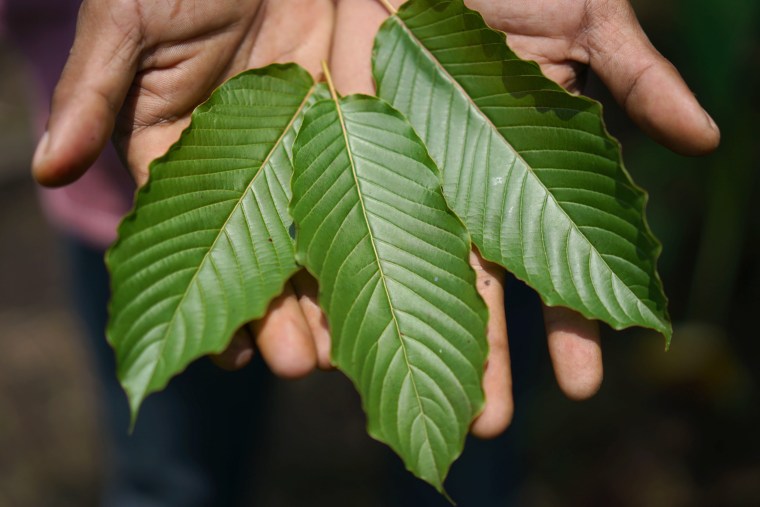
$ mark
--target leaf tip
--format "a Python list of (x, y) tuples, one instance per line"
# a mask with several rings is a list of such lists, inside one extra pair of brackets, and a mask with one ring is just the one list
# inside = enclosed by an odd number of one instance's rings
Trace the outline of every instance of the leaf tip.
[(127, 391), (127, 395), (130, 409), (130, 420), (128, 430), (128, 434), (131, 435), (133, 434), (138, 416), (140, 407), (144, 398), (143, 396), (135, 396), (128, 392)]
[(436, 484), (432, 484), (440, 495), (453, 507), (457, 507), (457, 504), (448, 493), (444, 488), (442, 482)]

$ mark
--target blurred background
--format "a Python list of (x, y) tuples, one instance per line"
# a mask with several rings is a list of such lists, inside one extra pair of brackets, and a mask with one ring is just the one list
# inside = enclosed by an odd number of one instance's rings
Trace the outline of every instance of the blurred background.
[[(587, 92), (605, 103), (608, 127), (622, 142), (626, 164), (638, 184), (649, 191), (648, 219), (664, 246), (660, 266), (675, 327), (671, 350), (665, 354), (662, 338), (645, 331), (604, 332), (605, 383), (593, 400), (579, 403), (565, 400), (555, 384), (543, 342), (533, 334), (512, 331), (512, 347), (530, 349), (536, 358), (529, 368), (517, 366), (516, 382), (521, 383), (514, 424), (503, 439), (519, 467), (513, 474), (514, 504), (530, 506), (760, 506), (760, 322), (760, 213), (757, 208), (760, 160), (760, 3), (755, 0), (635, 0), (633, 4), (645, 29), (659, 50), (674, 63), (722, 130), (722, 145), (714, 155), (698, 159), (677, 156), (644, 137), (627, 119), (591, 75)], [(56, 236), (40, 212), (29, 168), (34, 141), (32, 102), (35, 89), (18, 51), (0, 38), (0, 507), (96, 506), (105, 446), (97, 401), (98, 386), (78, 320), (70, 311), (71, 298)], [(319, 373), (299, 382), (274, 381), (273, 395), (261, 410), (267, 420), (250, 461), (259, 465), (249, 484), (251, 504), (267, 506), (334, 505), (383, 505), (380, 494), (388, 479), (386, 450), (366, 436), (357, 396), (339, 373)], [(461, 506), (475, 505), (466, 494), (454, 495)]]

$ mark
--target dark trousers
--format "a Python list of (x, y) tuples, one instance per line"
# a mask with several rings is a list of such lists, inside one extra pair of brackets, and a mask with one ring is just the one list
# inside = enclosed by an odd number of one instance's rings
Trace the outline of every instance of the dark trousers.
[(70, 239), (65, 242), (72, 283), (73, 303), (82, 323), (94, 359), (102, 402), (103, 425), (110, 443), (102, 505), (106, 507), (155, 507), (237, 506), (250, 477), (254, 438), (261, 433), (260, 426), (265, 418), (258, 415), (266, 410), (269, 375), (260, 360), (235, 373), (222, 371), (206, 359), (196, 361), (184, 372), (172, 380), (164, 391), (150, 396), (143, 405), (133, 433), (128, 435), (129, 411), (126, 397), (115, 377), (116, 368), (113, 352), (105, 339), (109, 290), (108, 275), (103, 262), (103, 251), (89, 247), (79, 241)]

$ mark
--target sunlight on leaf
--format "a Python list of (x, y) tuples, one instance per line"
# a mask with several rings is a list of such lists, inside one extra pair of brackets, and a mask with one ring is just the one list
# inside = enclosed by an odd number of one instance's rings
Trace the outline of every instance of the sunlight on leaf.
[(106, 333), (117, 354), (118, 376), (129, 397), (133, 420), (144, 397), (158, 390), (196, 358), (224, 350), (236, 328), (263, 315), (270, 301), (280, 293), (286, 280), (296, 271), (293, 242), (287, 230), (292, 222), (287, 213), (290, 191), (292, 143), (304, 109), (327, 93), (324, 85), (315, 85), (307, 72), (296, 65), (274, 65), (261, 69), (248, 71), (228, 81), (192, 114), (192, 122), (168, 153), (152, 163), (149, 182), (138, 192), (135, 207), (119, 227), (119, 240), (106, 255), (112, 279), (111, 319)]
[(292, 214), (297, 227), (297, 257), (320, 282), (320, 303), (328, 318), (332, 335), (334, 364), (351, 378), (362, 396), (371, 436), (392, 446), (412, 472), (443, 492), (442, 483), (453, 460), (461, 453), (469, 425), (484, 405), (481, 384), (487, 348), (486, 334), (487, 310), (475, 287), (475, 274), (468, 262), (470, 240), (461, 221), (448, 209), (441, 191), (438, 171), (410, 124), (396, 111), (376, 98), (358, 95), (316, 103), (306, 114), (303, 127), (295, 141)]
[(542, 75), (537, 64), (521, 60), (505, 45), (505, 35), (487, 27), (479, 13), (466, 8), (460, 0), (416, 0), (405, 4), (385, 22), (376, 39), (373, 66), (379, 96), (407, 115), (443, 173), (445, 198), (466, 224), (474, 242), (485, 258), (499, 263), (537, 290), (546, 304), (570, 307), (587, 317), (602, 320), (617, 329), (637, 325), (655, 329), (670, 340), (671, 332), (666, 299), (655, 266), (661, 248), (644, 220), (645, 193), (635, 186), (622, 164), (619, 145), (605, 130), (598, 102), (571, 95)]

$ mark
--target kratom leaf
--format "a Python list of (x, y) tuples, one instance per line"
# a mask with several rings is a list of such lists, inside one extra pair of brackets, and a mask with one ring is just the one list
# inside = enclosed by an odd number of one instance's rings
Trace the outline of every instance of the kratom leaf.
[(487, 310), (475, 287), (475, 275), (467, 260), (471, 244), (462, 222), (448, 209), (441, 191), (438, 171), (418, 136), (398, 112), (374, 97), (357, 96), (318, 102), (308, 111), (294, 146), (293, 200), (290, 209), (296, 225), (296, 257), (320, 282), (319, 300), (331, 326), (333, 363), (352, 379), (362, 397), (371, 436), (392, 446), (412, 472), (442, 491), (442, 483), (453, 460), (461, 453), (468, 426), (484, 405), (481, 382), (487, 349), (486, 334)]
[(119, 239), (107, 255), (112, 282), (111, 317), (106, 335), (116, 351), (119, 378), (127, 393), (134, 418), (144, 397), (163, 388), (171, 377), (181, 371), (195, 358), (224, 350), (236, 328), (263, 315), (271, 299), (280, 293), (286, 280), (296, 271), (293, 242), (288, 230), (292, 222), (287, 213), (292, 171), (291, 150), (296, 130), (307, 107), (321, 97), (329, 96), (324, 85), (315, 85), (307, 72), (296, 65), (275, 65), (247, 72), (228, 81), (192, 114), (192, 122), (168, 153), (151, 164), (149, 182), (138, 192), (135, 207), (119, 227)]
[(479, 13), (465, 8), (461, 0), (414, 0), (404, 5), (384, 23), (376, 39), (373, 66), (379, 95), (407, 115), (443, 172), (445, 198), (464, 221), (483, 256), (502, 265), (537, 290), (547, 304), (570, 307), (590, 318), (601, 319), (617, 329), (638, 325), (658, 330), (670, 340), (671, 330), (666, 308), (667, 302), (655, 267), (660, 248), (644, 219), (645, 193), (635, 186), (623, 166), (618, 143), (605, 131), (600, 104), (586, 98), (574, 96), (543, 76), (537, 64), (519, 59), (506, 45), (504, 34), (488, 28)]

